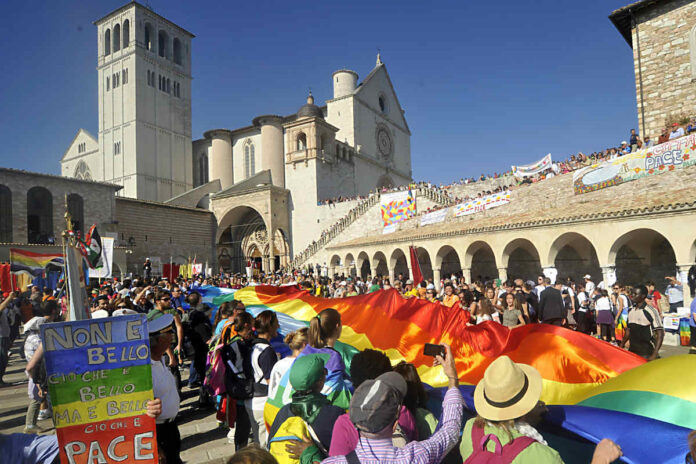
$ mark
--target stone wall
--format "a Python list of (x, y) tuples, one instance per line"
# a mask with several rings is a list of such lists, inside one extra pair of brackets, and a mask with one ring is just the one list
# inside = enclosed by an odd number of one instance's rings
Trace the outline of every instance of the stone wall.
[(58, 244), (66, 225), (64, 216), (66, 211), (65, 200), (66, 195), (73, 194), (79, 195), (83, 201), (83, 229), (86, 229), (93, 224), (97, 224), (102, 234), (113, 231), (115, 214), (114, 193), (119, 187), (107, 184), (66, 178), (57, 176), (4, 168), (0, 168), (0, 184), (8, 187), (12, 195), (12, 237), (10, 242), (17, 243), (28, 243), (28, 212), (27, 197), (28, 191), (34, 187), (43, 187), (51, 193), (52, 199), (52, 216), (53, 236)]
[(141, 273), (141, 266), (146, 257), (157, 258), (163, 263), (168, 263), (171, 258), (174, 262), (181, 263), (194, 258), (200, 263), (208, 262), (209, 266), (214, 268), (214, 245), (216, 226), (215, 216), (210, 211), (199, 209), (171, 206), (157, 203), (125, 198), (116, 198), (116, 218), (118, 222), (118, 245), (129, 245), (128, 268), (126, 272)]
[(632, 31), (632, 38), (638, 109), (639, 128), (644, 128), (643, 138), (646, 134), (656, 140), (672, 115), (690, 117), (696, 115), (696, 84), (694, 80), (696, 74), (691, 57), (695, 53), (696, 41), (693, 30), (696, 25), (696, 2), (689, 0), (663, 1), (637, 12), (637, 26)]

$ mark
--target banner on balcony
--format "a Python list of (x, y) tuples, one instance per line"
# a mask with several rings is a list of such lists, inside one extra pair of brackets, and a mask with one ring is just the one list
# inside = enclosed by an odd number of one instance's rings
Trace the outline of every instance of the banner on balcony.
[(413, 217), (416, 213), (416, 196), (414, 191), (410, 190), (385, 194), (381, 195), (380, 201), (382, 221), (384, 226), (397, 223)]
[(575, 172), (573, 178), (573, 183), (575, 194), (582, 194), (629, 182), (644, 177), (660, 174), (696, 164), (696, 133), (629, 154), (584, 168)]
[(443, 222), (447, 216), (450, 208), (445, 208), (440, 210), (424, 214), (421, 218), (420, 223), (421, 226)]
[(541, 159), (533, 163), (526, 165), (516, 166), (512, 166), (512, 170), (513, 174), (517, 177), (524, 177), (536, 174), (552, 167), (552, 161), (551, 154), (549, 153)]
[(465, 202), (454, 206), (454, 217), (457, 217), (472, 214), (503, 205), (510, 202), (510, 191), (503, 191)]

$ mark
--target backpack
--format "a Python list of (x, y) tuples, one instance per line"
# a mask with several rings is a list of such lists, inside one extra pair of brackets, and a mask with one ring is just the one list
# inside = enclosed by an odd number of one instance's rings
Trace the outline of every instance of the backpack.
[(291, 416), (281, 424), (276, 432), (274, 437), (269, 440), (268, 447), (270, 452), (276, 459), (279, 464), (299, 464), (301, 460), (292, 458), (286, 448), (289, 441), (301, 441), (303, 436), (309, 436), (324, 456), (328, 456), (328, 452), (321, 443), (316, 433), (312, 427), (299, 416)]
[(254, 385), (253, 371), (250, 358), (251, 350), (250, 344), (242, 339), (238, 339), (222, 346), (220, 356), (224, 365), (224, 379), (225, 391), (230, 398), (238, 400), (245, 400), (253, 397)]
[[(492, 434), (485, 435), (482, 427), (474, 425), (471, 432), (473, 451), (471, 455), (464, 461), (464, 464), (510, 464), (518, 455), (535, 442), (535, 440), (526, 436), (517, 437), (510, 442), (503, 446), (496, 435)], [(495, 442), (495, 452), (488, 451), (486, 446), (489, 440)]]

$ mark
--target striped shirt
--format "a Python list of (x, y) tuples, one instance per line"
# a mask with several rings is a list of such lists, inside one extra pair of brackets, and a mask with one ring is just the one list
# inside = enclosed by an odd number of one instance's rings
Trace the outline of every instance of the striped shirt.
[[(446, 454), (456, 445), (459, 440), (462, 422), (463, 406), (463, 399), (458, 388), (449, 388), (444, 397), (442, 417), (438, 429), (428, 440), (411, 442), (402, 448), (393, 447), (391, 438), (375, 439), (361, 437), (356, 450), (357, 456), (362, 464), (392, 463), (397, 464), (414, 464), (439, 463)], [(348, 463), (344, 456), (335, 456), (324, 459), (321, 463)]]

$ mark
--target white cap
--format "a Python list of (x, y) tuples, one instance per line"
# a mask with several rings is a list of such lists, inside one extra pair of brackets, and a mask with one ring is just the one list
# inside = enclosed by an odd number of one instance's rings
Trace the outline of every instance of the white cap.
[(622, 141), (621, 144), (624, 145), (622, 144), (627, 144), (627, 142), (626, 141)]
[(127, 308), (121, 308), (123, 309), (118, 309), (113, 312), (111, 316), (122, 316), (127, 315), (138, 314), (138, 312), (134, 310)]
[(583, 277), (586, 279), (591, 279), (591, 275), (587, 274)]

